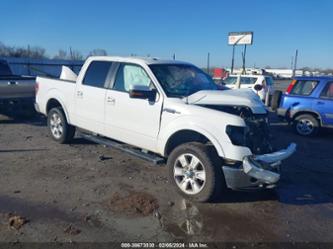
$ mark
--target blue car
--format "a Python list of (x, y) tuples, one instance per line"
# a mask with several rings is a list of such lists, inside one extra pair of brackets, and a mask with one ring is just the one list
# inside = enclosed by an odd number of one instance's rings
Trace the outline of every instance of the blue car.
[(280, 95), (277, 102), (277, 114), (287, 120), (292, 126), (297, 134), (304, 136), (314, 136), (321, 127), (333, 128), (333, 77), (326, 77), (296, 77), (289, 86), (286, 92)]

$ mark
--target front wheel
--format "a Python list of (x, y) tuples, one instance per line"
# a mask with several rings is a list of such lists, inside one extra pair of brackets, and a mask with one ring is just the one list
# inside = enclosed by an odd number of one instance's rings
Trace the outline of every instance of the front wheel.
[(64, 113), (62, 109), (58, 107), (54, 108), (53, 108), (49, 111), (48, 116), (47, 122), (50, 134), (53, 139), (58, 142), (62, 144), (68, 143), (71, 141), (75, 134), (75, 127), (68, 124)]
[(213, 148), (200, 143), (193, 142), (191, 143), (187, 143), (179, 146), (173, 150), (168, 159), (167, 164), (169, 171), (170, 182), (173, 183), (179, 193), (185, 197), (194, 201), (203, 202), (209, 201), (220, 195), (225, 186), (225, 182), (222, 170), (222, 165), (219, 164), (218, 156)]

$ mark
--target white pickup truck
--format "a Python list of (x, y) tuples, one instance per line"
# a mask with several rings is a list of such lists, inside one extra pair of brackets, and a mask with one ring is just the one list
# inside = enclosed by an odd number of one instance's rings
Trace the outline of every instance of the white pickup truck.
[(219, 88), (208, 75), (193, 65), (185, 62), (160, 60), (152, 58), (118, 57), (91, 57), (86, 60), (78, 76), (64, 66), (60, 79), (54, 79), (41, 77), (37, 77), (36, 111), (48, 116), (48, 125), (52, 138), (61, 143), (69, 143), (74, 136), (76, 130), (98, 142), (105, 143), (124, 145), (127, 151), (135, 150), (147, 155), (167, 159), (170, 181), (184, 197), (197, 201), (209, 201), (217, 195), (221, 195), (226, 188), (236, 189), (273, 188), (280, 179), (279, 169), (281, 161), (293, 154), (296, 148), (294, 143), (287, 148), (273, 153), (270, 143), (269, 128), (266, 108), (255, 93), (251, 90), (224, 90)]

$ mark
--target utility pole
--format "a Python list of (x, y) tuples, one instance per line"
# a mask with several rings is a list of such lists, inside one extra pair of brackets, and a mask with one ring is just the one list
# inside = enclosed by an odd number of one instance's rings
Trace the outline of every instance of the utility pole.
[(296, 72), (297, 67), (298, 53), (298, 49), (296, 49), (295, 60), (294, 65), (294, 69)]
[(243, 67), (242, 74), (246, 74), (246, 70), (245, 66), (246, 60), (246, 52), (247, 46), (245, 43), (244, 48), (244, 50), (242, 54), (243, 58), (242, 57), (243, 61)]
[(233, 45), (232, 56), (231, 72), (231, 74), (233, 74), (234, 66), (234, 61), (235, 49), (235, 45)]
[(210, 71), (210, 54), (208, 51), (207, 58), (207, 72), (209, 75)]
[(73, 54), (72, 49), (73, 48), (69, 47), (71, 60), (73, 60)]
[(295, 57), (294, 61), (293, 74), (292, 72), (294, 78), (296, 75), (297, 64), (298, 56), (298, 49), (296, 49)]
[(29, 44), (27, 48), (28, 52), (28, 65), (27, 63), (28, 71), (28, 75), (31, 75), (31, 71), (30, 67), (31, 67), (30, 63), (31, 53), (30, 46)]

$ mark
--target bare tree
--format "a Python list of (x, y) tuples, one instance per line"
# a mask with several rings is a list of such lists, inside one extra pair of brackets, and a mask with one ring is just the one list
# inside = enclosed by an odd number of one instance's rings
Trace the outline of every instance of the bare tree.
[(107, 51), (104, 49), (93, 49), (89, 54), (89, 56), (105, 56), (107, 55)]
[(74, 49), (74, 50), (70, 48), (70, 59), (73, 60), (83, 60), (83, 56), (80, 51)]
[(67, 56), (67, 52), (64, 50), (60, 49), (57, 54), (52, 58), (55, 59), (64, 59), (62, 60), (69, 58)]
[(36, 46), (31, 48), (29, 46), (28, 49), (28, 57), (32, 58), (36, 58), (38, 59), (42, 58), (46, 58), (45, 53), (45, 49), (41, 47)]

